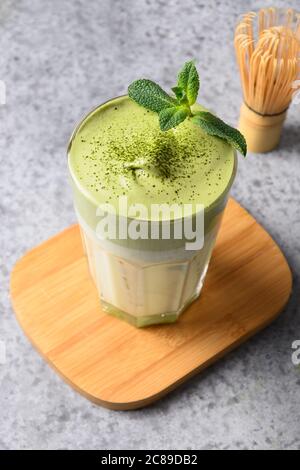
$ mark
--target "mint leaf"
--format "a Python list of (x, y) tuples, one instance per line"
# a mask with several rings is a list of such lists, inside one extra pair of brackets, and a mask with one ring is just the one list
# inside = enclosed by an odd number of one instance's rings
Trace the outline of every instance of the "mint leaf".
[(168, 95), (161, 87), (152, 81), (144, 79), (140, 79), (133, 82), (128, 88), (128, 93), (129, 97), (135, 101), (140, 105), (150, 110), (158, 113), (164, 109), (177, 105), (177, 101), (173, 98)]
[(184, 121), (189, 114), (189, 112), (187, 108), (179, 107), (170, 107), (172, 108), (167, 108), (162, 110), (159, 114), (159, 121), (160, 127), (162, 131), (166, 131), (172, 128), (177, 126), (179, 124)]
[(192, 118), (192, 121), (203, 129), (206, 133), (210, 135), (217, 136), (225, 140), (240, 152), (244, 156), (246, 156), (247, 150), (247, 146), (246, 141), (243, 135), (236, 129), (230, 126), (225, 123), (220, 119), (209, 112), (201, 111), (196, 113)]
[(183, 68), (179, 71), (178, 77), (177, 86), (183, 89), (185, 92), (190, 106), (194, 104), (197, 98), (198, 93), (200, 84), (199, 79), (198, 73), (193, 61), (189, 61), (184, 64)]
[(174, 93), (177, 99), (179, 105), (185, 105), (189, 107), (189, 103), (186, 94), (186, 92), (180, 87), (175, 86), (175, 87), (172, 88), (172, 90)]
[(176, 97), (179, 101), (184, 97), (185, 93), (183, 89), (180, 87), (176, 86), (172, 88), (172, 90), (174, 93)]

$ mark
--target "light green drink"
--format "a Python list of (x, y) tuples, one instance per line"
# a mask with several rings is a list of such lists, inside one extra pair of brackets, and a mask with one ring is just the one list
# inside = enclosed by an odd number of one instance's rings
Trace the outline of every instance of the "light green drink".
[[(100, 106), (86, 117), (74, 132), (69, 146), (68, 160), (75, 205), (91, 274), (97, 287), (103, 307), (106, 311), (139, 326), (176, 321), (179, 315), (200, 293), (222, 216), (236, 171), (236, 153), (224, 140), (208, 135), (189, 120), (166, 132), (160, 130), (156, 114), (141, 107), (124, 95)], [(119, 203), (124, 196), (129, 206), (139, 203), (146, 211), (135, 216), (151, 225), (151, 208), (155, 205), (192, 205), (190, 217), (195, 220), (197, 213), (192, 209), (201, 203), (204, 207), (204, 245), (202, 249), (186, 250), (186, 238), (175, 238), (172, 229), (170, 239), (150, 238), (138, 239), (117, 236), (112, 239), (99, 239), (96, 232), (100, 217), (96, 207), (105, 204), (115, 208), (119, 220), (133, 220)], [(156, 221), (159, 226), (164, 223), (176, 224), (176, 214), (166, 212), (160, 214)], [(194, 104), (193, 109), (203, 109)]]

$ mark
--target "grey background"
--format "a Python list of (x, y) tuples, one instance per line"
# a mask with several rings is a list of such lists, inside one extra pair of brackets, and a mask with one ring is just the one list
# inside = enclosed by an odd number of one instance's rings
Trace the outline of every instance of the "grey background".
[[(178, 69), (186, 59), (198, 59), (202, 85), (200, 101), (218, 112), (223, 119), (235, 124), (238, 117), (241, 95), (233, 47), (233, 30), (239, 13), (272, 3), (266, 2), (179, 0), (74, 0), (0, 0), (0, 77), (7, 85), (7, 104), (0, 106), (0, 125), (1, 297), (0, 338), (5, 344), (7, 352), (6, 364), (0, 365), (0, 448), (34, 449), (140, 449), (228, 449), (245, 449), (300, 448), (300, 370), (291, 363), (291, 343), (300, 337), (299, 281), (300, 265), (299, 237), (300, 229), (299, 201), (300, 173), (299, 104), (291, 107), (280, 147), (270, 155), (249, 155), (245, 162), (240, 159), (239, 174), (232, 193), (269, 231), (286, 254), (294, 274), (294, 290), (287, 309), (273, 325), (200, 375), (155, 405), (140, 411), (119, 413), (103, 409), (88, 402), (63, 383), (30, 346), (15, 320), (8, 295), (9, 273), (16, 260), (27, 250), (75, 221), (66, 171), (66, 145), (72, 129), (85, 112), (104, 100), (123, 93), (132, 80), (142, 76), (150, 77), (165, 86), (172, 85)], [(289, 1), (290, 6), (300, 7), (299, 1)]]

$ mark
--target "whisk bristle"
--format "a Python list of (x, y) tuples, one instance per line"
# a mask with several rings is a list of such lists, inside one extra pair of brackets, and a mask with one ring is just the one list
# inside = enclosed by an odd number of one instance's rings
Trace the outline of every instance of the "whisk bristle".
[(245, 103), (256, 112), (265, 115), (272, 115), (280, 113), (287, 109), (292, 99), (293, 95), (300, 87), (297, 83), (300, 77), (300, 16), (293, 9), (281, 10), (274, 8), (266, 8), (256, 13), (251, 11), (243, 16), (241, 22), (237, 25), (235, 33), (235, 46), (240, 73)]

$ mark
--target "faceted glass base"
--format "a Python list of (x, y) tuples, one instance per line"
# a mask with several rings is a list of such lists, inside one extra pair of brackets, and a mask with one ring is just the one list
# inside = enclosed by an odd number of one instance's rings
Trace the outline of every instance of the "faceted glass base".
[(104, 311), (110, 315), (114, 316), (119, 319), (124, 320), (128, 323), (134, 326), (139, 328), (157, 324), (165, 324), (172, 323), (176, 322), (180, 314), (195, 300), (200, 296), (198, 294), (193, 298), (177, 312), (163, 313), (159, 315), (156, 314), (154, 315), (139, 316), (139, 317), (132, 315), (119, 309), (101, 299), (101, 304)]

